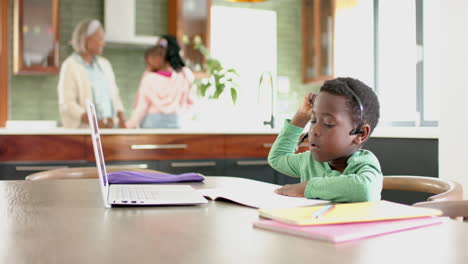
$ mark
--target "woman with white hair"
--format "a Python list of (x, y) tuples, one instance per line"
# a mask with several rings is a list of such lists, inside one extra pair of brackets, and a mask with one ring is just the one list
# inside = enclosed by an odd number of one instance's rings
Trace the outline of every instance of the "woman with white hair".
[(60, 73), (58, 87), (59, 107), (63, 125), (66, 128), (79, 128), (88, 127), (88, 121), (86, 111), (86, 101), (90, 100), (94, 102), (100, 128), (112, 128), (117, 125), (123, 129), (125, 126), (125, 120), (123, 112), (123, 106), (116, 83), (114, 73), (111, 65), (108, 60), (101, 56), (104, 45), (104, 31), (99, 20), (84, 20), (75, 27), (72, 37), (71, 44), (75, 52), (72, 54), (63, 62)]

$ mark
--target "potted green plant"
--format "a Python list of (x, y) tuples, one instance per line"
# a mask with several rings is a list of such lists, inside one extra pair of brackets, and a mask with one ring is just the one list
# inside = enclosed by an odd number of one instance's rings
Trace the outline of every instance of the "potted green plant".
[[(207, 72), (208, 76), (206, 78), (196, 79), (194, 83), (196, 86), (198, 95), (203, 98), (217, 99), (226, 91), (229, 89), (232, 101), (235, 104), (237, 100), (238, 92), (237, 93), (238, 85), (236, 82), (237, 77), (239, 76), (235, 69), (231, 68), (224, 68), (220, 61), (217, 59), (213, 58), (208, 50), (204, 45), (200, 36), (195, 36), (193, 40), (193, 48), (198, 51), (204, 56), (205, 62), (203, 69)], [(188, 37), (184, 37), (184, 44), (189, 46), (190, 42)]]

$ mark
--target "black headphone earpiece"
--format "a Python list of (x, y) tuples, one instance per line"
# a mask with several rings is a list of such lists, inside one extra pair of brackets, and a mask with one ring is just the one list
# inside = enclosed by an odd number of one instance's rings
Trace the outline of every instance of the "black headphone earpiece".
[(355, 129), (351, 131), (350, 131), (349, 135), (354, 135), (363, 134), (363, 131), (359, 129)]

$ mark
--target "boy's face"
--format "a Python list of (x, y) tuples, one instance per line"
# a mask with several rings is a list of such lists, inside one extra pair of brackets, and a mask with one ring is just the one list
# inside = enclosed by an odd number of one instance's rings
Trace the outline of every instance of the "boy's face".
[(359, 148), (353, 141), (355, 135), (349, 135), (350, 131), (354, 129), (350, 113), (347, 107), (347, 97), (336, 95), (325, 92), (320, 92), (314, 102), (312, 112), (309, 133), (309, 147), (314, 159), (320, 162), (346, 161), (349, 156)]

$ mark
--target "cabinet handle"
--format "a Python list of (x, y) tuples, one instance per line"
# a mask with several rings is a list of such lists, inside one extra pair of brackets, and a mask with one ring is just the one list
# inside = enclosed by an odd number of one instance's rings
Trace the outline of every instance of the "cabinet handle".
[(134, 150), (141, 150), (160, 149), (185, 149), (187, 148), (187, 144), (143, 144), (141, 145), (131, 145), (131, 149)]
[(17, 166), (15, 167), (16, 171), (43, 171), (57, 169), (68, 168), (68, 166)]
[[(264, 143), (261, 145), (265, 148), (271, 148), (273, 144), (271, 143)], [(308, 143), (302, 143), (301, 142), (300, 147), (308, 147)]]
[(209, 161), (205, 162), (171, 162), (170, 165), (172, 167), (212, 167), (216, 166), (216, 162), (212, 161)]
[(148, 164), (120, 164), (116, 165), (106, 165), (107, 168), (120, 168), (124, 169), (126, 168), (143, 169), (147, 169), (149, 167)]
[(247, 166), (264, 165), (268, 165), (268, 161), (266, 160), (248, 160), (246, 161), (238, 161), (235, 163), (239, 166)]

